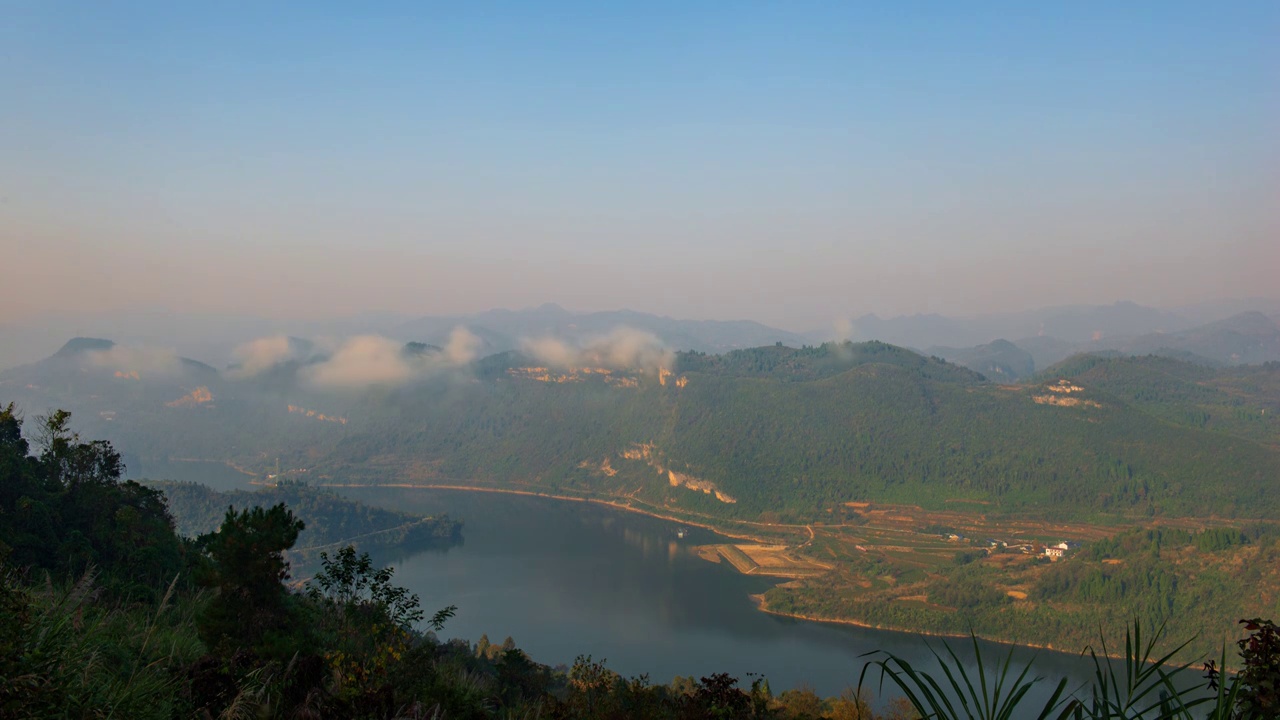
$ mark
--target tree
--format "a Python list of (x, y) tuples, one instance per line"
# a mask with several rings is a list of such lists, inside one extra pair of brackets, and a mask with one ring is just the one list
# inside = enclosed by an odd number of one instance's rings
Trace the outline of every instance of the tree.
[(545, 667), (534, 662), (522, 651), (517, 648), (504, 652), (498, 657), (497, 670), (499, 685), (502, 689), (504, 703), (511, 705), (540, 698), (545, 694), (550, 683), (550, 676)]
[[(308, 594), (314, 599), (337, 606), (344, 620), (343, 627), (348, 630), (356, 621), (363, 620), (363, 624), (382, 622), (407, 630), (423, 618), (418, 596), (390, 583), (395, 571), (390, 568), (374, 568), (368, 552), (357, 556), (354, 546), (346, 545), (332, 558), (325, 552), (321, 553), (321, 569), (308, 584)], [(441, 629), (433, 624), (433, 629)]]
[(832, 700), (832, 709), (831, 716), (832, 720), (872, 720), (875, 716), (871, 706), (871, 696), (868, 690), (859, 691), (852, 688), (846, 688), (839, 697)]
[(55, 486), (74, 489), (83, 484), (100, 485), (112, 484), (118, 481), (125, 469), (120, 456), (108, 441), (81, 442), (78, 434), (71, 431), (69, 427), (71, 413), (64, 410), (57, 410), (49, 415), (39, 417), (38, 442), (42, 449), (40, 460), (45, 470), (48, 481)]
[(305, 524), (293, 516), (284, 504), (278, 504), (268, 509), (256, 507), (237, 512), (230, 507), (218, 532), (202, 536), (198, 541), (205, 547), (207, 563), (201, 581), (206, 586), (216, 588), (217, 593), (200, 618), (199, 629), (202, 640), (212, 648), (228, 649), (235, 644), (265, 650), (264, 642), (288, 628), (289, 594), (283, 583), (289, 576), (289, 565), (282, 553), (293, 545)]
[(170, 583), (183, 567), (182, 541), (173, 533), (173, 523), (161, 494), (131, 481), (119, 481), (124, 467), (119, 455), (107, 441), (83, 442), (69, 427), (71, 413), (60, 410), (40, 419), (38, 447), (42, 448), (38, 457), (28, 456), (29, 446), (22, 436), (23, 420), (13, 404), (0, 409), (0, 553), (16, 566), (76, 575), (84, 574), (91, 566), (99, 567), (104, 591), (133, 598), (153, 594)]
[(1240, 621), (1251, 634), (1238, 642), (1243, 663), (1240, 675), (1244, 688), (1240, 704), (1246, 715), (1251, 712), (1258, 717), (1273, 717), (1280, 712), (1280, 627), (1271, 621), (1255, 618)]
[(611, 689), (620, 678), (615, 672), (607, 668), (604, 660), (594, 662), (590, 655), (580, 655), (576, 659), (567, 676), (569, 695), (567, 702), (574, 717), (590, 718), (597, 717), (607, 717), (611, 714), (608, 707)]
[(696, 691), (693, 700), (705, 717), (712, 718), (739, 718), (748, 717), (752, 711), (751, 697), (737, 687), (738, 679), (723, 672), (701, 678), (700, 685)]
[(803, 685), (802, 686), (783, 692), (778, 699), (787, 717), (795, 720), (817, 720), (823, 716), (825, 708), (822, 700), (816, 693), (811, 686)]
[(22, 423), (22, 417), (15, 404), (11, 402), (0, 411), (0, 447), (13, 452), (20, 457), (25, 457), (28, 451), (28, 443), (21, 435)]

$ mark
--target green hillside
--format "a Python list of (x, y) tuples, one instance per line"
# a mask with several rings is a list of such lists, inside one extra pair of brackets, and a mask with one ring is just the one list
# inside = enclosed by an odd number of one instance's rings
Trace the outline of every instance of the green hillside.
[(1274, 448), (1280, 440), (1280, 363), (1215, 369), (1159, 356), (1102, 358), (1086, 355), (1072, 358), (1046, 371), (1045, 377), (1067, 377), (1108, 393), (1135, 408), (1173, 424), (1218, 432), (1252, 440)]
[[(666, 386), (642, 376), (636, 388), (624, 388), (596, 380), (542, 383), (491, 367), (480, 382), (426, 386), (368, 399), (368, 425), (337, 443), (312, 469), (336, 481), (371, 482), (398, 477), (528, 483), (559, 489), (623, 492), (648, 500), (743, 519), (782, 509), (809, 517), (838, 502), (876, 500), (937, 506), (954, 499), (988, 500), (1001, 510), (1077, 516), (1103, 511), (1145, 515), (1278, 515), (1280, 500), (1272, 490), (1280, 469), (1274, 420), (1244, 420), (1265, 397), (1270, 369), (1217, 371), (1166, 359), (1084, 358), (1062, 368), (1057, 379), (1008, 387), (985, 382), (976, 373), (888, 345), (792, 349), (769, 347), (714, 356), (682, 354)], [(673, 486), (670, 471), (719, 491), (736, 502), (717, 501), (711, 493)], [(1191, 422), (1205, 407), (1226, 408), (1233, 412), (1204, 423)], [(519, 356), (507, 356), (504, 365), (518, 368)]]

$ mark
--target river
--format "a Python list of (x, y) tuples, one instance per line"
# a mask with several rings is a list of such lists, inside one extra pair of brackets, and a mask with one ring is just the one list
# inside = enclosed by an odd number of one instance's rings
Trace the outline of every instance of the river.
[[(725, 671), (747, 682), (752, 673), (767, 677), (775, 693), (805, 684), (827, 697), (856, 684), (867, 652), (887, 650), (916, 664), (931, 664), (926, 640), (913, 634), (789, 619), (759, 612), (749, 595), (767, 590), (773, 580), (740, 575), (730, 565), (707, 562), (690, 551), (696, 545), (726, 541), (710, 531), (690, 527), (682, 540), (671, 522), (591, 504), (489, 493), (401, 489), (351, 489), (344, 492), (366, 503), (413, 513), (448, 513), (465, 521), (463, 544), (451, 548), (382, 559), (396, 567), (395, 581), (418, 594), (428, 615), (450, 604), (459, 608), (441, 636), (475, 641), (484, 633), (495, 644), (508, 637), (540, 663), (570, 665), (578, 654), (606, 660), (609, 667), (625, 676), (647, 674), (654, 683), (666, 683), (677, 675), (698, 677)], [(1052, 678), (1069, 677), (1071, 689), (1089, 680), (1094, 666), (1076, 655), (1018, 649), (1014, 663), (1035, 657), (1035, 673)], [(1004, 656), (1008, 646), (982, 643), (984, 657)], [(968, 639), (950, 641), (968, 659)], [(941, 639), (927, 640), (940, 650)]]

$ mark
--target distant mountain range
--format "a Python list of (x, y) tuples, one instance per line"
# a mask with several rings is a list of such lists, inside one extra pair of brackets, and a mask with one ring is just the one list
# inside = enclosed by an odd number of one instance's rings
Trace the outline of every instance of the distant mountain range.
[(932, 356), (937, 356), (978, 372), (994, 381), (1014, 381), (1031, 376), (1035, 373), (1036, 364), (1031, 354), (1011, 342), (1001, 339), (992, 342), (970, 348), (931, 347), (925, 352)]
[[(414, 341), (444, 347), (453, 328), (465, 325), (479, 340), (479, 351), (486, 354), (521, 348), (530, 341), (550, 338), (581, 345), (624, 326), (654, 336), (668, 349), (720, 352), (781, 342), (792, 347), (835, 340), (875, 340), (926, 351), (932, 348), (969, 349), (1005, 339), (1031, 355), (1037, 368), (1044, 368), (1079, 351), (1114, 349), (1133, 353), (1165, 348), (1161, 339), (1242, 314), (1256, 312), (1273, 320), (1280, 318), (1280, 300), (1250, 299), (1215, 302), (1163, 311), (1126, 302), (1109, 305), (1061, 307), (966, 317), (920, 315), (883, 318), (868, 314), (837, 330), (795, 332), (750, 321), (684, 320), (629, 310), (574, 312), (552, 304), (520, 310), (497, 309), (466, 315), (412, 317), (388, 313), (369, 313), (327, 320), (283, 321), (244, 316), (134, 312), (87, 318), (66, 318), (0, 326), (0, 370), (49, 356), (70, 336), (108, 337), (124, 345), (163, 348), (219, 368), (236, 360), (234, 350), (240, 345), (266, 336), (333, 340), (362, 335), (378, 335), (404, 342)], [(1233, 353), (1203, 355), (1221, 362), (1254, 362), (1270, 357), (1266, 344), (1250, 347), (1247, 342)]]
[(411, 339), (437, 345), (445, 345), (454, 327), (464, 326), (482, 339), (484, 352), (493, 353), (520, 349), (524, 340), (551, 337), (572, 342), (588, 341), (592, 338), (607, 335), (620, 326), (652, 334), (668, 349), (718, 353), (780, 342), (785, 345), (798, 346), (808, 341), (804, 336), (750, 321), (681, 320), (628, 310), (582, 313), (574, 313), (554, 304), (545, 304), (536, 308), (518, 311), (494, 310), (463, 316), (424, 317), (398, 326), (391, 331), (390, 336), (400, 339)]
[(796, 346), (810, 341), (806, 336), (750, 321), (681, 320), (628, 310), (576, 313), (550, 303), (539, 307), (520, 310), (496, 309), (468, 315), (420, 317), (416, 319), (386, 314), (371, 314), (328, 321), (274, 321), (249, 317), (195, 316), (140, 314), (80, 321), (52, 320), (48, 324), (0, 326), (0, 369), (34, 361), (49, 354), (71, 335), (110, 337), (129, 345), (165, 348), (219, 367), (233, 361), (233, 350), (239, 345), (265, 336), (291, 336), (295, 338), (337, 338), (372, 334), (400, 340), (444, 346), (454, 327), (465, 326), (481, 340), (481, 352), (492, 353), (521, 348), (523, 341), (551, 337), (576, 343), (626, 327), (654, 335), (669, 349), (717, 352), (779, 342)]
[(1028, 337), (1011, 342), (1003, 339), (971, 347), (928, 346), (925, 352), (973, 369), (995, 380), (1017, 380), (1080, 353), (1110, 353), (1133, 356), (1160, 355), (1212, 366), (1246, 365), (1280, 361), (1280, 324), (1265, 314), (1254, 310), (1206, 324), (1174, 331), (1107, 336), (1100, 333), (1094, 338), (1073, 342), (1056, 336), (1044, 335)]
[(999, 338), (1052, 337), (1070, 343), (1080, 343), (1112, 337), (1157, 332), (1170, 332), (1188, 328), (1196, 324), (1173, 312), (1142, 306), (1129, 302), (1120, 302), (1112, 305), (1057, 307), (1025, 312), (986, 315), (964, 318), (936, 315), (916, 315), (882, 319), (874, 315), (863, 316), (852, 323), (850, 339), (857, 341), (875, 339), (908, 347), (949, 346), (962, 347), (983, 344)]

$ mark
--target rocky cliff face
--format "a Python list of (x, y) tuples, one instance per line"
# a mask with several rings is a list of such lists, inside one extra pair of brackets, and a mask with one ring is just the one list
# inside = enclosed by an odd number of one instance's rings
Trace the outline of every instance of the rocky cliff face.
[(660, 474), (665, 474), (672, 487), (682, 487), (689, 490), (711, 495), (721, 502), (731, 504), (738, 502), (735, 498), (719, 489), (713, 482), (701, 479), (689, 474), (675, 471), (664, 466), (660, 459), (660, 453), (655, 445), (651, 443), (638, 443), (620, 453), (621, 457), (627, 460), (643, 462), (653, 468)]

